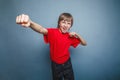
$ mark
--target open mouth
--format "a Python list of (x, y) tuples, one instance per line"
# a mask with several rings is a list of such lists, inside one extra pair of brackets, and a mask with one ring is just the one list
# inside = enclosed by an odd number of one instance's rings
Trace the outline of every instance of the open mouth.
[(67, 30), (67, 28), (63, 27), (63, 30)]
[(62, 32), (65, 33), (67, 32), (67, 29), (66, 28), (62, 28)]

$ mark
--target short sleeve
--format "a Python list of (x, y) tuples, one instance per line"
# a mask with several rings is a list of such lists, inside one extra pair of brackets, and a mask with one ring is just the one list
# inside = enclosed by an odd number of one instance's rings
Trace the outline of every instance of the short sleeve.
[(43, 35), (44, 39), (45, 44), (46, 43), (49, 43), (48, 39), (48, 35)]
[(49, 43), (49, 36), (48, 38), (50, 31), (49, 27), (48, 29), (47, 27), (48, 33), (47, 35), (43, 35), (44, 39), (45, 44), (46, 43)]
[(48, 32), (47, 35), (43, 35), (44, 39), (45, 44), (46, 43), (49, 43), (51, 41), (49, 40), (53, 40), (51, 39), (52, 37), (53, 33), (53, 29), (51, 28), (47, 28)]
[(79, 43), (80, 45), (80, 40), (78, 38), (72, 37), (71, 40), (71, 47), (72, 45), (75, 49), (78, 45)]

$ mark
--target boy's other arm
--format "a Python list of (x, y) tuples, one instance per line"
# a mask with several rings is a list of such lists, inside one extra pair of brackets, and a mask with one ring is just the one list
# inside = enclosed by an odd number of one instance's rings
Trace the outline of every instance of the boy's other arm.
[(16, 23), (21, 25), (22, 26), (27, 28), (28, 27), (29, 27), (35, 31), (42, 34), (46, 35), (48, 33), (47, 29), (36, 23), (31, 20), (28, 15), (23, 14), (16, 17)]
[(79, 39), (80, 40), (82, 45), (85, 46), (87, 45), (86, 41), (78, 34), (74, 32), (71, 32), (69, 33), (70, 37), (75, 37)]

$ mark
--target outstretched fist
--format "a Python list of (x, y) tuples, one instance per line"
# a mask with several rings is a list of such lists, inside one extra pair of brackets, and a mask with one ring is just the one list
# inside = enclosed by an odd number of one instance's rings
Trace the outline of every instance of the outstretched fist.
[(20, 26), (26, 27), (26, 28), (30, 26), (30, 21), (31, 21), (28, 15), (22, 14), (20, 16), (19, 14), (16, 18), (16, 23), (22, 25)]

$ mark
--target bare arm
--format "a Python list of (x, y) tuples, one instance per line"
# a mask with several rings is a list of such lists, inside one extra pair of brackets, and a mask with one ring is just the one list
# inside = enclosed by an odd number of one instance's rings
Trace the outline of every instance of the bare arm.
[(30, 19), (28, 15), (23, 14), (16, 17), (16, 23), (21, 25), (22, 26), (27, 28), (28, 27), (29, 27), (35, 31), (42, 34), (46, 35), (48, 33), (47, 29), (36, 23), (31, 20)]
[(79, 35), (78, 34), (74, 32), (71, 32), (69, 33), (70, 37), (74, 37), (78, 38), (81, 42), (82, 45), (85, 46), (87, 45), (86, 41)]

